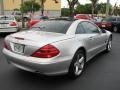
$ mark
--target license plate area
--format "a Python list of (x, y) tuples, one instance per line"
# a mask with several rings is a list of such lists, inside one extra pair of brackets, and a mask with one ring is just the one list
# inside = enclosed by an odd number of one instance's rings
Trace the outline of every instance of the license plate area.
[(13, 50), (15, 52), (21, 54), (25, 53), (24, 52), (25, 45), (14, 43)]
[(106, 27), (106, 25), (102, 25), (102, 27)]
[(6, 28), (7, 26), (7, 24), (0, 24), (0, 28)]

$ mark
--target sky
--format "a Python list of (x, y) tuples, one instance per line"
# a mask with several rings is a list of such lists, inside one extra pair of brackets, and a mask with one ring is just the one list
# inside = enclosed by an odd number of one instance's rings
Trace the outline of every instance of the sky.
[[(120, 0), (110, 0), (110, 3), (114, 6), (117, 1), (117, 5), (120, 5)], [(62, 7), (67, 7), (68, 6), (67, 1), (68, 0), (61, 0), (62, 2)], [(78, 1), (82, 4), (90, 3), (90, 1), (88, 0), (80, 0)], [(99, 3), (103, 2), (107, 2), (107, 0), (99, 0)]]

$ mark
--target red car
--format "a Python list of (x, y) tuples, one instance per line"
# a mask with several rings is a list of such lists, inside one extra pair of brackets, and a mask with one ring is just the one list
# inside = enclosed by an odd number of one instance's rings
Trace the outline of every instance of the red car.
[(43, 16), (35, 15), (37, 16), (33, 16), (29, 21), (28, 20), (27, 27), (30, 28), (37, 23), (42, 20), (49, 19), (48, 16)]
[(84, 19), (91, 20), (91, 17), (87, 14), (75, 14), (77, 15), (73, 17), (76, 19)]
[(104, 29), (111, 30), (112, 28), (112, 23), (110, 22), (103, 21), (101, 22), (95, 22), (96, 25), (102, 29)]

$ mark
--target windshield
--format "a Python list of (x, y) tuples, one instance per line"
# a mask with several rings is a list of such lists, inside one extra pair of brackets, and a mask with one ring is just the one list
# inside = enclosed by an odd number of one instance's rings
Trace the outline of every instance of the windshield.
[(33, 16), (32, 19), (40, 19), (42, 17), (40, 16)]
[(10, 16), (2, 16), (1, 15), (0, 20), (14, 20), (14, 17)]
[(72, 23), (71, 21), (42, 21), (32, 27), (32, 30), (38, 30), (42, 31), (49, 32), (61, 33), (65, 34)]

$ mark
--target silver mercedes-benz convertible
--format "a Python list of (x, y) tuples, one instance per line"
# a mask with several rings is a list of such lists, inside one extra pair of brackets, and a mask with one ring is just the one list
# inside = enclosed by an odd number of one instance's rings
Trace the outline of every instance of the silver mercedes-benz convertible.
[(74, 21), (68, 20), (49, 20), (45, 21), (42, 21), (38, 23), (31, 28), (31, 30), (20, 32), (7, 36), (4, 40), (4, 47), (3, 52), (6, 57), (8, 62), (13, 65), (21, 69), (29, 71), (43, 74), (48, 75), (64, 74), (69, 73), (67, 74), (73, 77), (77, 77), (81, 75), (84, 70), (85, 63), (99, 53), (103, 51), (109, 52), (111, 50), (112, 44), (112, 36), (111, 32), (104, 30), (101, 29), (91, 22), (86, 20), (78, 20)]

